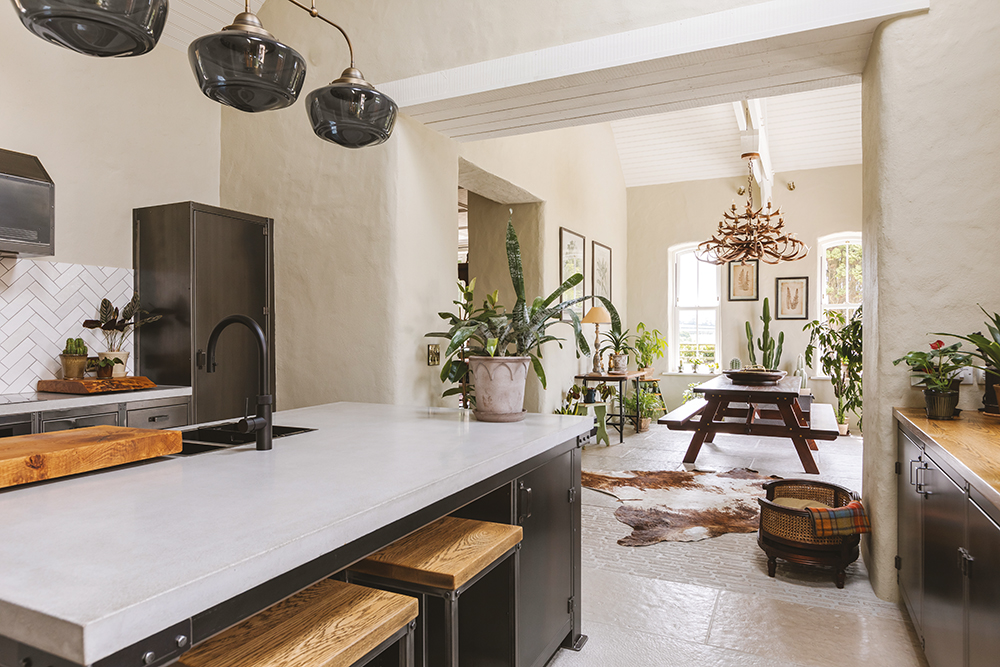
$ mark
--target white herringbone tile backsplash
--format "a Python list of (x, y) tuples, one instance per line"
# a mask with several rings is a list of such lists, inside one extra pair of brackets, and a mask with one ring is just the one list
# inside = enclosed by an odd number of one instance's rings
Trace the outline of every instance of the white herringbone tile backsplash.
[[(35, 391), (37, 380), (61, 377), (60, 354), (68, 337), (81, 338), (88, 344), (91, 356), (106, 349), (102, 335), (98, 331), (83, 329), (82, 322), (86, 319), (96, 318), (102, 298), (108, 298), (120, 309), (131, 297), (134, 287), (132, 269), (3, 258), (0, 262), (0, 394), (30, 393)], [(133, 361), (130, 355), (126, 372), (132, 375)], [(132, 351), (132, 342), (129, 338), (124, 351)]]

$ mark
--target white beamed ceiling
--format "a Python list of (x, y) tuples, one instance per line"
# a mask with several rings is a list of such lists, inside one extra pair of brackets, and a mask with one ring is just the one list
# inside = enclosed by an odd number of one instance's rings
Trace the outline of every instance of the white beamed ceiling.
[[(627, 187), (718, 178), (746, 177), (746, 163), (741, 160), (740, 134), (733, 105), (729, 103), (614, 122), (612, 126)], [(785, 95), (764, 100), (766, 125), (772, 168), (774, 173), (861, 163), (862, 153), (861, 130), (861, 85), (853, 85)]]
[(891, 17), (928, 8), (930, 0), (773, 0), (745, 7), (382, 84), (379, 88), (398, 102), (402, 112), (458, 141), (472, 141), (693, 109), (751, 98), (763, 98), (859, 83), (875, 27)]
[[(219, 31), (231, 23), (236, 15), (244, 10), (244, 0), (169, 0), (168, 19), (161, 39), (164, 44), (185, 53), (191, 41), (198, 37)], [(251, 10), (257, 13), (265, 0), (251, 0)]]

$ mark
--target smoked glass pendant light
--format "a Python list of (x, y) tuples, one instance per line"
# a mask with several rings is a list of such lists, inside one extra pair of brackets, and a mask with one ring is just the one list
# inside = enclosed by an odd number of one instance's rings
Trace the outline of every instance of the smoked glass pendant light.
[(193, 41), (188, 48), (189, 61), (202, 92), (210, 99), (246, 112), (257, 112), (285, 108), (296, 101), (305, 79), (306, 65), (301, 55), (290, 47), (276, 40), (272, 34), (265, 30), (257, 17), (252, 13), (246, 0), (246, 11), (237, 15), (233, 23), (219, 32), (204, 36)]
[(20, 19), (29, 30), (46, 40), (82, 54), (101, 57), (124, 57), (141, 55), (151, 50), (157, 44), (166, 22), (168, 7), (168, 0), (12, 0)]
[(398, 107), (392, 99), (374, 89), (352, 65), (342, 76), (327, 86), (311, 92), (307, 98), (308, 112), (315, 134), (321, 138), (348, 148), (359, 148), (380, 144), (386, 141), (392, 133)]

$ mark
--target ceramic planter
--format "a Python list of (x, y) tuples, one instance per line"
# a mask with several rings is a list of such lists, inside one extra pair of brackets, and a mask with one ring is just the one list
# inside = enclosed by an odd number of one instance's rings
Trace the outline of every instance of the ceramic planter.
[(626, 374), (628, 371), (628, 354), (611, 354), (610, 357), (611, 367), (609, 372), (615, 374)]
[(928, 388), (924, 390), (926, 410), (928, 418), (945, 420), (953, 418), (959, 399), (959, 392), (954, 390), (941, 390)]
[(843, 423), (845, 424), (838, 423), (838, 431), (840, 436), (847, 436), (849, 431), (849, 424)]
[(101, 359), (110, 358), (118, 358), (123, 362), (119, 364), (114, 365), (111, 377), (126, 377), (126, 366), (130, 352), (121, 351), (108, 351), (106, 352), (99, 352), (97, 356)]
[(60, 354), (59, 357), (62, 365), (63, 379), (83, 379), (87, 364), (87, 355), (72, 355)]
[(530, 357), (480, 357), (474, 356), (469, 358), (469, 364), (474, 380), (476, 403), (474, 413), (478, 421), (493, 422), (511, 422), (524, 420), (526, 413), (523, 407), (526, 380), (530, 361)]

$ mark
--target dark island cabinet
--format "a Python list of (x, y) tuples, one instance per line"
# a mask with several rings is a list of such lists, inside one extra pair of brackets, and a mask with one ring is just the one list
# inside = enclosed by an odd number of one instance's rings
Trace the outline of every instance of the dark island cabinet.
[(984, 667), (1000, 665), (1000, 510), (977, 491), (975, 487), (946, 462), (947, 458), (934, 444), (900, 427), (897, 432), (898, 458), (898, 552), (896, 564), (901, 595), (922, 643), (929, 667)]

